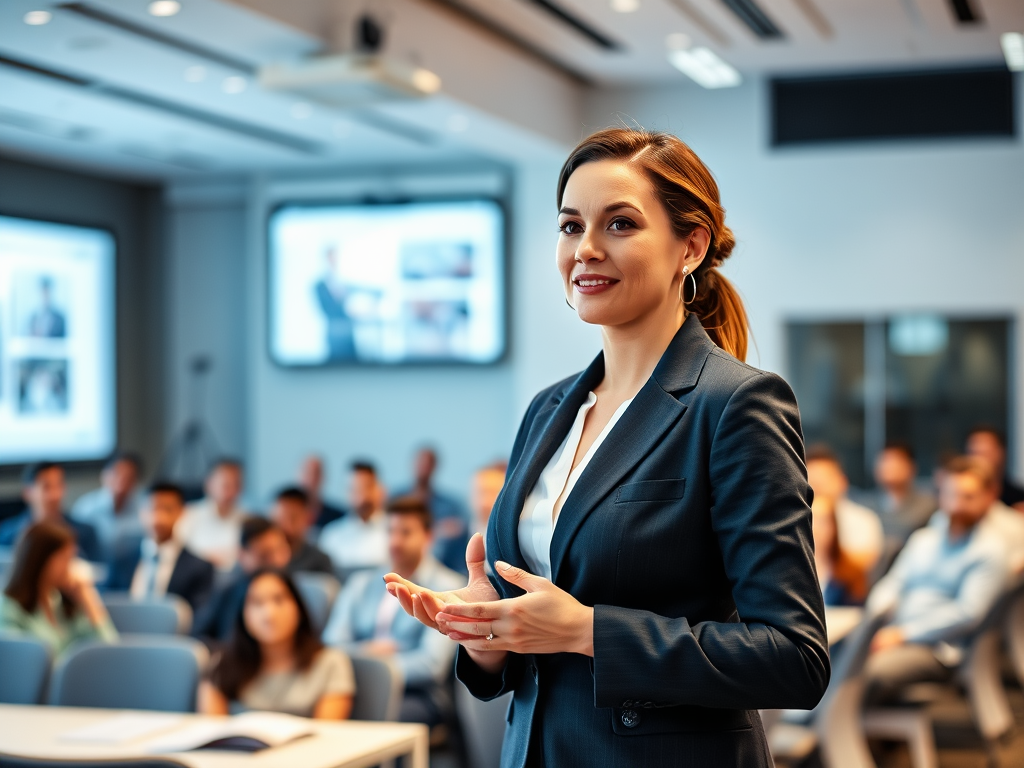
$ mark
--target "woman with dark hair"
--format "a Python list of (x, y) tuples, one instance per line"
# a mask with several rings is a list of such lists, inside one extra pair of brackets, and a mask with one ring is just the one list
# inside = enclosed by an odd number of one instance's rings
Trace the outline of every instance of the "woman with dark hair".
[[(803, 442), (796, 398), (782, 378), (744, 364), (749, 328), (741, 298), (719, 269), (735, 246), (712, 173), (687, 145), (671, 134), (618, 128), (598, 132), (579, 143), (563, 166), (557, 185), (558, 237), (555, 259), (567, 303), (582, 321), (601, 327), (603, 351), (586, 370), (540, 392), (528, 408), (511, 452), (507, 480), (489, 519), (486, 547), (478, 534), (467, 547), (468, 587), (438, 594), (390, 573), (388, 587), (406, 610), (459, 643), (456, 674), (479, 699), (514, 692), (502, 754), (503, 767), (602, 768), (615, 766), (767, 768), (772, 765), (758, 708), (814, 708), (830, 677), (822, 597), (815, 573)], [(485, 556), (496, 578), (491, 583), (485, 572)]]
[(76, 641), (94, 639), (116, 642), (118, 635), (92, 582), (88, 565), (75, 561), (76, 541), (74, 532), (64, 525), (44, 522), (33, 525), (25, 532), (18, 545), (10, 579), (0, 599), (0, 631), (30, 635), (46, 644), (56, 657)]
[(869, 588), (869, 572), (861, 560), (851, 556), (843, 546), (836, 518), (836, 501), (826, 497), (814, 498), (812, 506), (812, 529), (815, 548), (815, 564), (826, 606), (862, 606), (866, 600)]
[(208, 714), (223, 714), (242, 709), (275, 711), (321, 719), (346, 720), (351, 711), (355, 685), (351, 661), (342, 651), (324, 646), (314, 632), (307, 610), (291, 577), (281, 570), (261, 568), (249, 580), (244, 602), (236, 617), (232, 638), (213, 663), (207, 679), (201, 685), (199, 693), (199, 711)]

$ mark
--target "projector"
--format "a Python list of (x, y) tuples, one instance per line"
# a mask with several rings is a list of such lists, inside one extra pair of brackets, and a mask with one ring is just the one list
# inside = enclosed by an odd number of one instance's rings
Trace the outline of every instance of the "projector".
[(351, 107), (389, 101), (407, 100), (425, 97), (437, 93), (441, 87), (441, 80), (436, 74), (428, 70), (374, 53), (351, 53), (316, 57), (299, 62), (270, 64), (259, 70), (259, 82), (265, 89), (291, 93), (332, 107)]

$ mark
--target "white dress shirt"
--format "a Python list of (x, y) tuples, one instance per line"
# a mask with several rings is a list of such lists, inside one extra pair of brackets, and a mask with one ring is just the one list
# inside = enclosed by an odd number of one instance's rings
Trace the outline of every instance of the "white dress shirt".
[(184, 514), (175, 527), (175, 536), (181, 544), (194, 554), (213, 563), (222, 571), (229, 571), (235, 566), (240, 548), (241, 529), (245, 514), (240, 508), (233, 508), (226, 517), (220, 515), (215, 504), (212, 500), (205, 498), (187, 506)]
[(136, 600), (160, 598), (167, 594), (167, 588), (182, 548), (180, 543), (173, 538), (161, 545), (157, 545), (150, 537), (141, 541), (141, 556), (135, 571), (130, 588), (131, 597)]
[(387, 518), (384, 510), (377, 510), (365, 521), (353, 511), (323, 527), (317, 545), (330, 557), (336, 568), (349, 570), (378, 567), (389, 562)]
[(572, 464), (578, 450), (587, 414), (597, 402), (597, 396), (591, 391), (586, 401), (581, 405), (574, 423), (565, 440), (542, 472), (524, 505), (518, 527), (520, 549), (531, 572), (551, 580), (550, 546), (558, 515), (554, 507), (558, 499), (564, 496), (567, 500), (579, 478), (611, 430), (631, 403), (632, 398), (623, 402), (616, 411), (577, 466), (573, 469)]

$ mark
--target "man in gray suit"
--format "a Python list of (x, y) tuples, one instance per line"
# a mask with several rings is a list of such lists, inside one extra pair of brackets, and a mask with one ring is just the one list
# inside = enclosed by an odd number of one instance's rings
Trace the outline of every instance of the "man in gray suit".
[(403, 673), (406, 686), (400, 720), (435, 725), (441, 722), (450, 703), (446, 684), (453, 668), (456, 645), (438, 632), (431, 630), (401, 610), (399, 602), (386, 591), (383, 575), (392, 571), (436, 591), (448, 591), (465, 586), (465, 578), (442, 565), (432, 554), (431, 516), (429, 508), (418, 498), (402, 497), (393, 500), (387, 507), (390, 564), (383, 568), (356, 572), (350, 576), (333, 609), (322, 637), (327, 644), (341, 647), (350, 653), (382, 657), (392, 660)]

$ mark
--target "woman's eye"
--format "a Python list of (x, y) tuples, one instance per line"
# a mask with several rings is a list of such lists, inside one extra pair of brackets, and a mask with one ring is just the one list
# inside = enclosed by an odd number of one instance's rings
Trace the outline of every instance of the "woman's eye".
[(582, 229), (578, 222), (572, 221), (567, 221), (559, 226), (559, 230), (564, 234), (569, 235), (581, 233)]
[(615, 219), (609, 225), (612, 230), (617, 231), (624, 231), (634, 227), (633, 223), (627, 219)]

